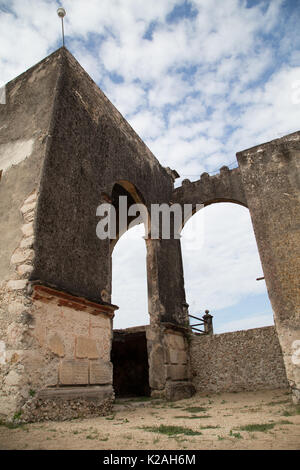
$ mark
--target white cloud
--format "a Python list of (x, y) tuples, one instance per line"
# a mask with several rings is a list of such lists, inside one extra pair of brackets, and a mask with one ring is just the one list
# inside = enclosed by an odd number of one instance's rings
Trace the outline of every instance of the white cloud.
[(144, 136), (144, 138), (149, 138), (154, 139), (160, 136), (164, 133), (165, 127), (165, 123), (162, 117), (158, 114), (156, 115), (151, 112), (151, 110), (144, 110), (134, 115), (128, 121), (138, 134)]

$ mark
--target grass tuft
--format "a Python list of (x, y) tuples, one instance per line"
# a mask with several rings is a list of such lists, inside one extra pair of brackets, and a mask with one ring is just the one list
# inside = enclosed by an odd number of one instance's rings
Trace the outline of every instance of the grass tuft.
[(196, 431), (192, 429), (180, 426), (164, 425), (159, 425), (161, 426), (156, 426), (142, 427), (142, 430), (143, 429), (150, 432), (154, 432), (167, 435), (171, 437), (172, 436), (181, 434), (186, 435), (201, 435), (202, 433), (198, 431)]
[(264, 423), (262, 424), (251, 424), (243, 426), (240, 426), (239, 429), (243, 431), (254, 432), (266, 432), (274, 428), (274, 427), (276, 423)]

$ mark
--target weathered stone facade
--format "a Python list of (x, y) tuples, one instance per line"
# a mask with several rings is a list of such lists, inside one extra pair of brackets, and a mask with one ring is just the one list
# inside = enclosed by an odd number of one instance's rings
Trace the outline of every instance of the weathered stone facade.
[[(205, 172), (197, 182), (184, 181), (181, 188), (174, 189), (175, 172), (162, 166), (130, 126), (66, 49), (63, 47), (6, 85), (6, 104), (0, 106), (0, 295), (0, 416), (9, 419), (21, 411), (27, 421), (62, 415), (62, 410), (74, 409), (75, 415), (81, 405), (86, 412), (107, 412), (114, 398), (110, 355), (112, 336), (112, 318), (117, 307), (111, 304), (111, 256), (115, 243), (96, 237), (96, 209), (103, 202), (111, 201), (118, 213), (119, 195), (126, 195), (130, 204), (143, 202), (149, 213), (152, 204), (208, 204), (224, 201), (234, 202), (249, 207), (270, 298), (274, 312), (276, 328), (283, 353), (288, 380), (296, 401), (300, 399), (299, 322), (300, 290), (299, 239), (300, 215), (299, 180), (300, 132), (238, 154), (239, 168), (233, 170), (223, 167), (218, 175), (211, 177)], [(194, 390), (190, 368), (188, 312), (185, 296), (180, 239), (150, 239), (146, 239), (150, 326), (146, 329), (151, 395), (175, 399), (190, 396)], [(48, 410), (57, 406), (57, 413)]]
[(262, 389), (288, 388), (288, 383), (281, 350), (276, 331), (273, 326), (261, 328), (211, 335), (192, 336), (191, 347), (191, 364), (194, 387), (200, 392), (225, 392), (254, 391)]

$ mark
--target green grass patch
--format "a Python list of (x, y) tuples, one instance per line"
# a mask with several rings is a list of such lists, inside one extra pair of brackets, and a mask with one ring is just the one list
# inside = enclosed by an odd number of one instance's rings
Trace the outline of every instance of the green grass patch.
[(142, 427), (142, 429), (146, 430), (146, 431), (158, 433), (170, 436), (170, 437), (181, 434), (186, 435), (201, 435), (202, 433), (198, 431), (196, 431), (192, 429), (180, 426), (165, 425), (162, 425), (158, 426), (154, 426)]
[(254, 432), (266, 432), (274, 428), (274, 427), (276, 423), (264, 423), (262, 424), (251, 424), (243, 426), (240, 426), (239, 429), (243, 431)]
[(238, 439), (243, 439), (242, 435), (239, 433), (235, 433), (231, 430), (229, 434), (230, 436)]

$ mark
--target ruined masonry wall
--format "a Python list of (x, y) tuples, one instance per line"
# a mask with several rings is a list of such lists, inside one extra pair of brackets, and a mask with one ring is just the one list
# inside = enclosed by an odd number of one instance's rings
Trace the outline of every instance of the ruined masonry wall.
[(272, 326), (208, 336), (193, 336), (190, 347), (191, 355), (193, 383), (198, 392), (221, 392), (254, 391), (263, 389), (282, 388), (288, 387), (282, 354), (275, 328)]
[(28, 334), (30, 329), (30, 313), (32, 305), (31, 299), (27, 295), (27, 286), (28, 278), (32, 270), (32, 264), (34, 257), (34, 252), (33, 248), (34, 240), (34, 225), (35, 210), (38, 198), (37, 192), (33, 191), (25, 200), (20, 210), (24, 221), (20, 228), (22, 235), (19, 245), (12, 254), (10, 261), (10, 273), (6, 280), (1, 283), (0, 292), (1, 301), (0, 316), (0, 404), (0, 414), (5, 416), (14, 412), (29, 395), (29, 385), (24, 383), (24, 360), (26, 353), (30, 347), (31, 342)]
[[(39, 195), (34, 191), (26, 199), (20, 209), (23, 220), (20, 230), (22, 235), (19, 245), (12, 254), (10, 262), (10, 274), (1, 286), (0, 337), (0, 419), (13, 419), (16, 415), (23, 421), (37, 421), (43, 419), (65, 419), (83, 415), (104, 414), (110, 410), (114, 396), (112, 386), (112, 365), (110, 361), (110, 353), (112, 337), (111, 312), (100, 312), (104, 307), (37, 285), (33, 286), (28, 281), (34, 260), (34, 227), (35, 213)], [(89, 386), (89, 392), (95, 395), (91, 401), (84, 398), (86, 388), (75, 396), (68, 394), (60, 396), (59, 388), (67, 386), (74, 387)], [(41, 400), (40, 393), (45, 395)]]

